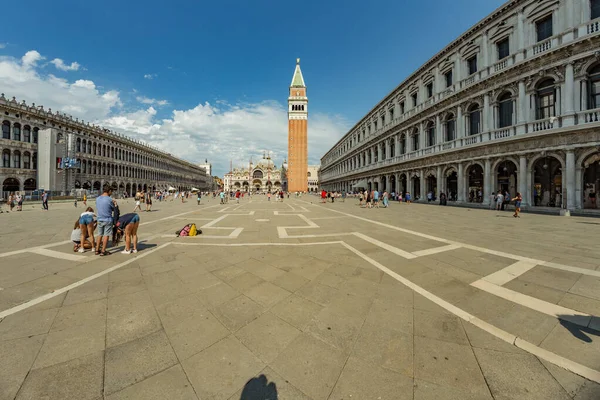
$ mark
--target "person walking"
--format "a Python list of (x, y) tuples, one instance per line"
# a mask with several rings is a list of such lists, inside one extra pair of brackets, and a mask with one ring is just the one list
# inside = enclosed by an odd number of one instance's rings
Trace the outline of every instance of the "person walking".
[(387, 191), (384, 191), (383, 196), (382, 194), (383, 200), (383, 204), (384, 208), (387, 208), (388, 206), (388, 199), (389, 195)]
[(96, 199), (98, 227), (98, 235), (95, 255), (106, 256), (111, 254), (107, 251), (108, 239), (112, 236), (113, 230), (113, 212), (115, 209), (115, 204), (111, 196), (112, 194), (112, 189), (110, 186), (106, 185), (103, 190), (103, 194)]
[(503, 210), (504, 196), (502, 193), (501, 189), (500, 191), (497, 192), (496, 197), (496, 210), (498, 211)]
[(142, 197), (142, 194), (138, 195), (140, 196), (136, 196), (135, 202), (136, 201), (134, 210), (132, 211), (134, 212), (138, 211), (136, 210), (142, 211), (141, 206), (140, 198)]
[(517, 192), (515, 197), (511, 200), (514, 201), (515, 201), (515, 212), (513, 215), (513, 217), (518, 218), (520, 218), (520, 215), (522, 198), (521, 194), (518, 192)]
[(494, 192), (491, 193), (489, 200), (489, 210), (494, 209), (496, 202), (496, 193)]
[(87, 196), (85, 192), (83, 195), (83, 200), (82, 198), (83, 204), (83, 205), (87, 207)]
[(46, 191), (44, 191), (42, 195), (42, 205), (44, 210), (48, 211), (48, 192)]
[(374, 190), (373, 193), (373, 198), (374, 206), (375, 208), (379, 208), (379, 194), (378, 190)]
[(24, 196), (22, 196), (19, 192), (16, 197), (17, 207), (17, 211), (22, 211), (22, 208)]
[(201, 201), (201, 193), (199, 190), (197, 193), (197, 204), (200, 205)]
[(152, 197), (150, 192), (148, 192), (147, 194), (146, 192), (146, 197), (145, 201), (146, 207), (146, 212), (151, 212), (152, 202)]

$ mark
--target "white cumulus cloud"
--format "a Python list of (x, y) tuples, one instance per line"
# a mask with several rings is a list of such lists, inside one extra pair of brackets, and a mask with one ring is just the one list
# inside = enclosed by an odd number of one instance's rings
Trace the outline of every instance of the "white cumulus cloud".
[[(46, 73), (37, 63), (45, 58), (34, 49), (26, 53), (22, 58), (0, 57), (0, 86), (8, 97), (16, 96), (18, 100), (26, 99), (28, 103), (34, 102), (54, 111), (58, 110), (131, 136), (192, 162), (200, 162), (207, 158), (213, 165), (216, 175), (222, 175), (229, 170), (229, 161), (238, 166), (246, 165), (251, 157), (257, 162), (264, 150), (272, 151), (272, 156), (278, 166), (287, 158), (287, 138), (288, 132), (287, 109), (284, 103), (272, 100), (252, 103), (234, 102), (219, 100), (214, 103), (205, 102), (190, 108), (168, 109), (169, 102), (138, 95), (135, 100), (124, 105), (118, 90), (105, 90), (90, 79), (69, 80)], [(309, 163), (318, 165), (320, 157), (351, 127), (350, 122), (338, 115), (314, 112), (309, 115), (308, 125)]]
[(136, 96), (136, 100), (141, 103), (144, 104), (162, 106), (168, 105), (170, 103), (166, 100), (158, 100), (153, 98), (149, 98), (144, 96)]
[(146, 79), (151, 80), (157, 77), (157, 74), (145, 74), (144, 77)]
[(66, 65), (63, 60), (59, 58), (56, 58), (49, 62), (54, 65), (57, 69), (64, 71), (78, 71), (81, 66), (80, 64), (76, 62), (72, 62), (69, 66), (67, 63)]

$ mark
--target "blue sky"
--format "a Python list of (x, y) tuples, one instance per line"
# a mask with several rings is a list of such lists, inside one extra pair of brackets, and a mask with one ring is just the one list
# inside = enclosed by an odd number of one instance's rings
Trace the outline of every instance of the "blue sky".
[(361, 0), (295, 1), (113, 1), (31, 1), (3, 3), (3, 27), (0, 38), (0, 90), (7, 95), (64, 111), (77, 117), (96, 122), (158, 146), (192, 161), (210, 160), (219, 176), (228, 170), (231, 158), (235, 166), (261, 154), (263, 150), (272, 150), (277, 163), (285, 158), (287, 138), (286, 100), (296, 58), (300, 57), (310, 102), (309, 129), (309, 159), (313, 163), (377, 102), (424, 62), (463, 32), (502, 4), (500, 0), (365, 1)]

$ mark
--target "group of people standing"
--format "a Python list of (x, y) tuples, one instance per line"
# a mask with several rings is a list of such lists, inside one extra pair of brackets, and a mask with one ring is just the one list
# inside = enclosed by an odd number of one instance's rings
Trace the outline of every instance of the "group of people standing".
[[(97, 214), (92, 207), (87, 207), (85, 211), (81, 214), (75, 223), (71, 236), (74, 245), (73, 250), (76, 252), (82, 253), (90, 249), (94, 251), (96, 255), (105, 256), (111, 254), (108, 250), (108, 241), (112, 236), (112, 245), (116, 247), (124, 236), (125, 238), (125, 248), (121, 253), (126, 254), (137, 253), (137, 233), (140, 221), (140, 217), (135, 212), (121, 215), (117, 201), (112, 198), (112, 187), (106, 186), (103, 190), (103, 194), (96, 199)], [(97, 230), (96, 235), (93, 233)]]
[(359, 206), (366, 208), (380, 208), (380, 205), (386, 209), (389, 205), (390, 194), (386, 190), (381, 193), (377, 190), (372, 190), (370, 191), (366, 190), (364, 191), (359, 191), (358, 195), (359, 199)]

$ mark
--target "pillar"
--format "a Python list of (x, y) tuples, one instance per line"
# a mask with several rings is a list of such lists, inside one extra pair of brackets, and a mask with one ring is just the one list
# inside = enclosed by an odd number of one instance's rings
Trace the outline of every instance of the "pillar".
[(426, 200), (427, 189), (426, 187), (425, 172), (424, 168), (419, 171), (420, 179), (419, 177), (420, 185), (420, 198), (422, 201)]
[(566, 151), (566, 167), (567, 195), (566, 208), (570, 210), (575, 208), (575, 193), (576, 189), (575, 180), (575, 152), (571, 149)]
[(484, 98), (483, 113), (482, 120), (483, 118), (483, 123), (482, 132), (487, 132), (489, 131), (490, 111), (490, 97), (488, 93), (485, 93)]
[(439, 200), (440, 195), (442, 192), (442, 168), (441, 166), (437, 166), (436, 175), (436, 196)]
[(436, 143), (437, 145), (441, 145), (443, 142), (443, 138), (441, 125), (440, 116), (438, 113), (435, 118), (436, 139)]
[(461, 163), (458, 164), (458, 168), (457, 179), (458, 179), (457, 186), (457, 201), (460, 202), (464, 202), (465, 198), (464, 195), (465, 187), (464, 182), (465, 178), (464, 173), (464, 165)]
[(490, 205), (491, 186), (492, 176), (491, 166), (491, 162), (489, 158), (486, 158), (484, 164), (484, 174), (483, 197), (483, 205)]
[(524, 18), (523, 9), (519, 9), (517, 16), (517, 48), (516, 61), (518, 62), (523, 60), (524, 56), (523, 51), (525, 47), (525, 39)]
[(522, 206), (526, 206), (530, 204), (530, 193), (531, 187), (528, 186), (527, 160), (526, 156), (522, 155), (519, 160), (519, 175), (518, 179), (519, 183), (519, 191), (522, 197)]
[(564, 85), (565, 107), (564, 112), (565, 116), (563, 119), (563, 126), (570, 126), (574, 125), (574, 82), (574, 71), (573, 62), (568, 62), (565, 68), (565, 80)]
[[(528, 110), (527, 97), (525, 83), (522, 79), (518, 83), (518, 112), (517, 110), (518, 123), (519, 125), (524, 124), (528, 121), (528, 114), (527, 116)], [(524, 129), (521, 133), (525, 133)]]
[(464, 124), (462, 112), (462, 108), (459, 104), (459, 106), (457, 106), (457, 111), (456, 128), (455, 126), (456, 133), (456, 137), (461, 139), (464, 135)]

